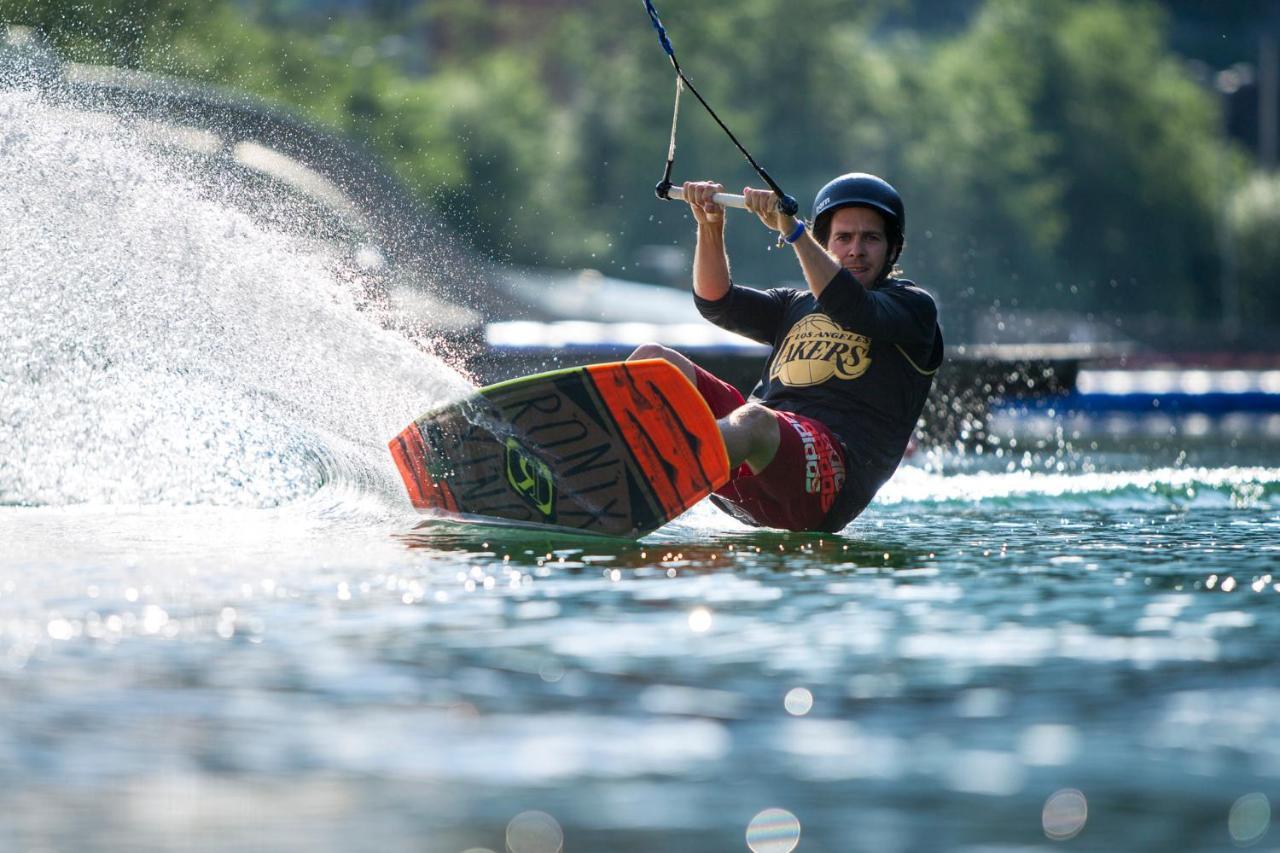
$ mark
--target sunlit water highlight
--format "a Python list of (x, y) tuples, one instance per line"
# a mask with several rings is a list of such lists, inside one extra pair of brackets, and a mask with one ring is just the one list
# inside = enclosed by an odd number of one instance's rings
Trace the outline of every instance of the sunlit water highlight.
[(414, 532), (384, 441), (424, 407), (466, 390), (462, 377), (390, 330), (361, 298), (358, 277), (322, 246), (265, 226), (213, 197), (192, 165), (143, 143), (124, 120), (69, 111), (26, 92), (0, 91), (0, 324), (10, 337), (0, 356), (0, 849), (694, 851), (799, 849), (857, 851), (1050, 849), (1062, 840), (1096, 850), (1213, 850), (1268, 843), (1280, 758), (1274, 714), (1280, 703), (1280, 450), (1223, 439), (1209, 450), (1137, 444), (1088, 450), (1056, 445), (977, 459), (932, 451), (910, 462), (865, 516), (837, 536), (798, 536), (743, 528), (705, 504), (637, 544), (456, 527)]

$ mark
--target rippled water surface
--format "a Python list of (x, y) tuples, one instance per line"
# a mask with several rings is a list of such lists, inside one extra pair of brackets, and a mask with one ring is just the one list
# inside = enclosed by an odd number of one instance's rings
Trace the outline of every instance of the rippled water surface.
[(0, 322), (12, 340), (0, 354), (0, 849), (65, 850), (780, 851), (1198, 850), (1277, 845), (1270, 809), (1280, 795), (1280, 666), (1280, 447), (1219, 435), (1106, 444), (1072, 438), (966, 456), (927, 451), (909, 462), (866, 514), (837, 536), (790, 535), (744, 528), (705, 504), (641, 542), (564, 538), (456, 525), (415, 530), (384, 442), (419, 411), (469, 387), (459, 374), (416, 348), (353, 298), (351, 272), (321, 248), (266, 228), (211, 197), (184, 165), (137, 142), (126, 120), (75, 113), (24, 93), (0, 92), (1, 199)]
[[(786, 809), (801, 829), (802, 850), (1035, 849), (1058, 831), (1086, 849), (1231, 849), (1233, 806), (1251, 795), (1274, 796), (1280, 769), (1277, 674), (1280, 517), (1273, 494), (1278, 470), (1234, 474), (1272, 493), (1243, 507), (1201, 473), (1202, 496), (1186, 500), (1133, 487), (1132, 494), (935, 501), (882, 503), (838, 537), (791, 536), (742, 529), (704, 505), (642, 543), (560, 540), (464, 528), (406, 535), (409, 517), (331, 519), (311, 505), (281, 509), (9, 508), (0, 517), (7, 552), (0, 569), (3, 837), (32, 846), (230, 849), (503, 849), (509, 823), (527, 811), (548, 814), (568, 850), (744, 850), (752, 818), (769, 808)], [(1264, 834), (1270, 815), (1257, 808), (1240, 838)]]

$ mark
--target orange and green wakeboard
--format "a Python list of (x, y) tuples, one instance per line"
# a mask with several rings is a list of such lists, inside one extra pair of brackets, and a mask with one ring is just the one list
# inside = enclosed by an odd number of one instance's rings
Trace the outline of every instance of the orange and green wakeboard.
[(665, 524), (729, 480), (728, 458), (715, 419), (697, 389), (669, 362), (657, 359), (593, 365), (544, 373), (487, 386), (459, 402), (425, 413), (388, 443), (413, 505), (422, 512), (447, 518), (494, 521), (626, 537), (639, 537)]

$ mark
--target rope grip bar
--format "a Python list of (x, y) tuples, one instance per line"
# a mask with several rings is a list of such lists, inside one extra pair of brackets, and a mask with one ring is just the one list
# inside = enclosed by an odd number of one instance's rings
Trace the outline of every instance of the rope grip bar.
[[(683, 187), (672, 182), (667, 175), (655, 185), (655, 195), (660, 199), (671, 201), (684, 201)], [(774, 191), (778, 195), (777, 210), (785, 215), (796, 216), (799, 210), (799, 205), (795, 198), (788, 194), (778, 192), (775, 186)], [(723, 206), (741, 209), (746, 209), (745, 196), (737, 194), (718, 193), (713, 196), (713, 201)]]
[[(662, 181), (655, 188), (655, 192), (659, 198), (672, 201), (684, 201), (683, 186), (675, 185), (668, 181)], [(741, 209), (747, 209), (744, 195), (726, 193), (715, 193), (712, 200), (721, 206)], [(794, 216), (798, 210), (798, 205), (792, 197), (784, 195), (778, 199), (777, 209), (785, 215)]]

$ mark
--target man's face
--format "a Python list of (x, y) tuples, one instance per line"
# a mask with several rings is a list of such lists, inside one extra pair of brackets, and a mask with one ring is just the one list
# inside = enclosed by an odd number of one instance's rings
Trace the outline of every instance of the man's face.
[(883, 217), (874, 209), (863, 207), (843, 207), (834, 213), (831, 221), (827, 249), (845, 269), (849, 270), (864, 288), (870, 289), (885, 266), (890, 248)]

